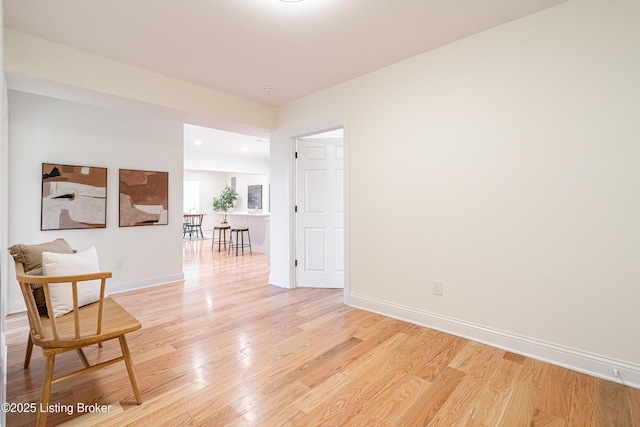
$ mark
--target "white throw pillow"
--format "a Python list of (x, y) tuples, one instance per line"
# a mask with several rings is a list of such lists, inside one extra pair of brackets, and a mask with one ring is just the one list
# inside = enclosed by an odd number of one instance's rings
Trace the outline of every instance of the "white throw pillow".
[[(65, 254), (46, 252), (42, 252), (42, 262), (43, 272), (45, 276), (63, 276), (80, 274), (95, 273), (100, 271), (96, 248), (92, 247), (84, 251), (73, 254)], [(73, 310), (73, 298), (72, 287), (70, 283), (61, 283), (57, 284), (50, 284), (49, 289), (54, 317), (58, 317)], [(78, 307), (99, 301), (101, 280), (88, 281), (78, 282)]]

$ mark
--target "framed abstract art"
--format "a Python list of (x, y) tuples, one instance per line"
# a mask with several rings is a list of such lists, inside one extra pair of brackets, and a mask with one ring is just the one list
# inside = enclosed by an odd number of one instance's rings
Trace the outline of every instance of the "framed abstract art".
[(164, 172), (120, 169), (119, 174), (119, 227), (158, 225), (168, 225), (168, 172)]
[(247, 208), (250, 209), (262, 209), (262, 185), (248, 185), (248, 189)]
[(41, 225), (41, 230), (54, 230), (100, 228), (106, 228), (107, 180), (107, 169), (100, 167), (66, 165), (50, 163), (42, 163), (42, 172)]

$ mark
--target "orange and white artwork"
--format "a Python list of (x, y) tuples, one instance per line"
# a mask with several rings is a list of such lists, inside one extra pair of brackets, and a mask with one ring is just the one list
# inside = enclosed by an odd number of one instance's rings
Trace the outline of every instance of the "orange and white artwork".
[(168, 172), (161, 172), (120, 169), (119, 220), (120, 227), (154, 225), (168, 225)]
[(107, 169), (99, 167), (79, 166), (43, 163), (42, 168), (41, 230), (56, 230), (94, 228), (106, 228), (107, 179)]

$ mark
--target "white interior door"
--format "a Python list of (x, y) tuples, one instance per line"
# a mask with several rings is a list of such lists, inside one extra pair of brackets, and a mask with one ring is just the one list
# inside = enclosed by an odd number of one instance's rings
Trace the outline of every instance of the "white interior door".
[(306, 138), (297, 140), (296, 195), (296, 258), (297, 262), (296, 273), (296, 287), (344, 288), (344, 168), (343, 163), (344, 151), (342, 138), (318, 139)]

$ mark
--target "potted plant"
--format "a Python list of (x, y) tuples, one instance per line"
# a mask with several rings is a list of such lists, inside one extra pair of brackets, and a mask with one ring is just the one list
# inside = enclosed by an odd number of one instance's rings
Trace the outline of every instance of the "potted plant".
[(222, 223), (225, 224), (227, 223), (227, 212), (234, 207), (236, 202), (238, 198), (238, 192), (232, 188), (228, 185), (225, 185), (225, 187), (220, 194), (219, 198), (213, 197), (213, 210), (216, 212), (220, 212), (223, 214), (223, 218)]

